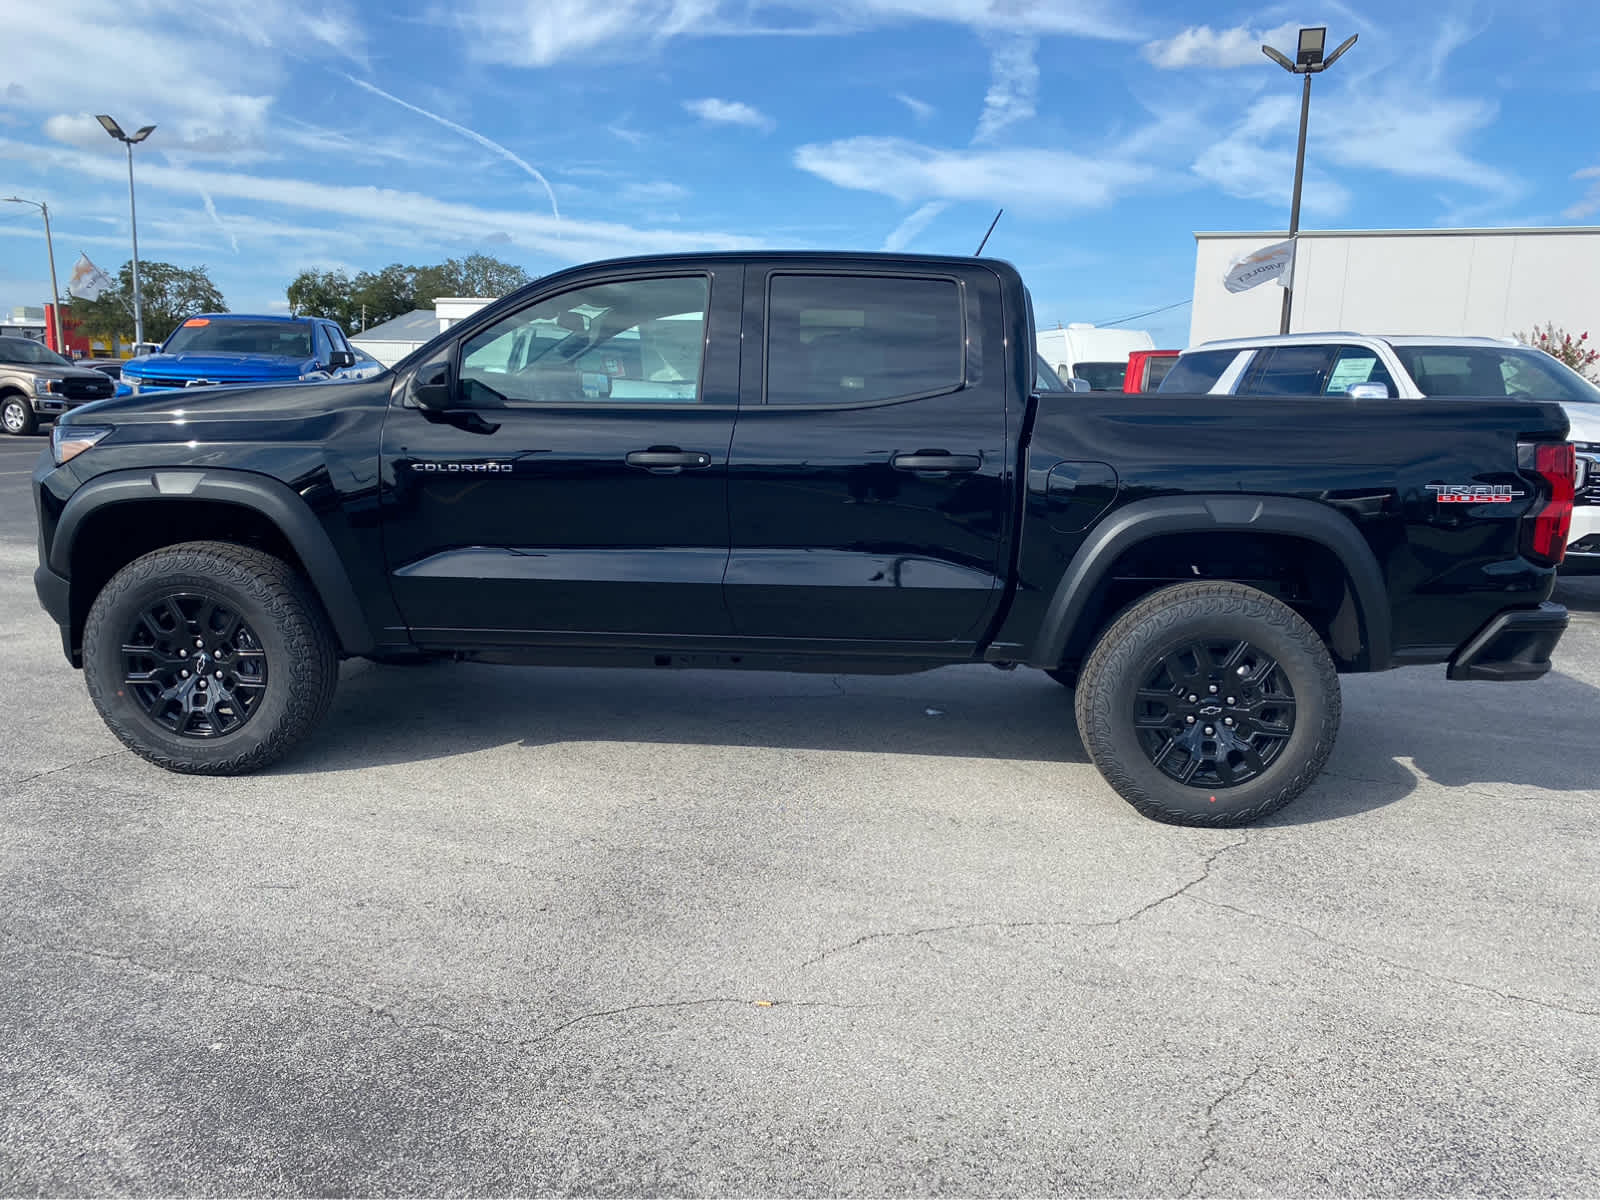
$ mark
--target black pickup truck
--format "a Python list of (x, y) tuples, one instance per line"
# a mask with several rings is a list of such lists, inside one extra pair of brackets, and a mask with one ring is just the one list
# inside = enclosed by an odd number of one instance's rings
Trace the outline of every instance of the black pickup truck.
[(1012, 266), (988, 259), (789, 253), (645, 258), (594, 264), (544, 278), (454, 327), (385, 374), (361, 383), (198, 389), (105, 401), (66, 415), (34, 477), (40, 532), (39, 595), (108, 726), (134, 751), (173, 771), (224, 774), (258, 769), (300, 741), (329, 708), (341, 656), (401, 662), (444, 656), (491, 662), (894, 673), (972, 662), (1041, 668), (1075, 691), (1078, 732), (1107, 781), (1145, 815), (1216, 826), (1249, 821), (1289, 803), (1320, 771), (1340, 722), (1339, 673), (1446, 662), (1450, 679), (1529, 680), (1545, 673), (1567, 614), (1548, 600), (1563, 549), (1577, 470), (1559, 406), (1523, 401), (1228, 397), (1044, 391), (1036, 374), (1031, 299)]

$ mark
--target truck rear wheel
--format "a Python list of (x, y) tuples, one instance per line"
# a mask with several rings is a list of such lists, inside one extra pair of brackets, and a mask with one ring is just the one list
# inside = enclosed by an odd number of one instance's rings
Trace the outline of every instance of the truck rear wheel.
[(250, 548), (219, 542), (191, 542), (164, 548), (138, 558), (116, 574), (95, 599), (84, 627), (84, 670), (90, 696), (112, 732), (130, 749), (159, 766), (182, 773), (237, 775), (260, 769), (288, 752), (316, 726), (331, 704), (338, 673), (338, 647), (322, 607), (303, 579), (282, 560)]
[(1342, 701), (1335, 667), (1320, 637), (1298, 613), (1261, 591), (1238, 583), (1184, 583), (1154, 592), (1123, 613), (1102, 635), (1082, 668), (1074, 705), (1080, 733), (1093, 762), (1120, 795), (1147, 817), (1172, 824), (1226, 826), (1250, 823), (1289, 804), (1317, 777), (1331, 751), (1340, 719)]

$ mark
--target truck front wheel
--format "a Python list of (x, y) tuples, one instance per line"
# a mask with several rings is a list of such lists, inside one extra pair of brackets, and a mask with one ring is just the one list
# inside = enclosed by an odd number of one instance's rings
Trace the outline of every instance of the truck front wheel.
[(24, 436), (32, 434), (36, 428), (36, 419), (32, 408), (25, 397), (9, 394), (0, 399), (0, 426), (9, 434), (16, 436)]
[(282, 560), (251, 548), (220, 542), (190, 542), (163, 548), (140, 557), (117, 572), (96, 597), (85, 624), (83, 654), (85, 676), (91, 698), (108, 726), (125, 745), (156, 765), (182, 773), (235, 775), (257, 770), (284, 755), (313, 729), (330, 706), (338, 674), (338, 647), (322, 607), (303, 579)]
[(1228, 826), (1252, 822), (1289, 804), (1317, 777), (1331, 751), (1340, 719), (1341, 697), (1335, 666), (1317, 632), (1292, 609), (1261, 591), (1235, 583), (1184, 583), (1154, 592), (1127, 610), (1104, 632), (1085, 663), (1076, 688), (1075, 707), (1080, 734), (1093, 762), (1120, 795), (1147, 817), (1174, 824)]

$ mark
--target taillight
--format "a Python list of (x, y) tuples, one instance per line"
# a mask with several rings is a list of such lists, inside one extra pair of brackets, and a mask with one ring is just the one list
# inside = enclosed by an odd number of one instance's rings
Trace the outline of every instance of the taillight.
[(1577, 467), (1574, 447), (1570, 442), (1525, 444), (1519, 446), (1521, 464), (1543, 480), (1547, 493), (1543, 503), (1524, 519), (1523, 536), (1523, 553), (1552, 565), (1558, 565), (1564, 558), (1573, 515)]

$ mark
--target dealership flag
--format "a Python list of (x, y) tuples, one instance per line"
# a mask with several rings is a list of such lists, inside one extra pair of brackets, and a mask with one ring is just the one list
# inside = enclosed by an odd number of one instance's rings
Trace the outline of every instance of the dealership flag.
[(1231, 293), (1238, 293), (1274, 279), (1288, 287), (1292, 273), (1295, 245), (1292, 239), (1264, 247), (1237, 260), (1231, 265), (1224, 279), (1225, 288)]
[(68, 291), (71, 296), (90, 301), (97, 300), (103, 292), (116, 286), (112, 279), (88, 259), (86, 254), (80, 252), (80, 257), (74, 267), (69, 280)]

